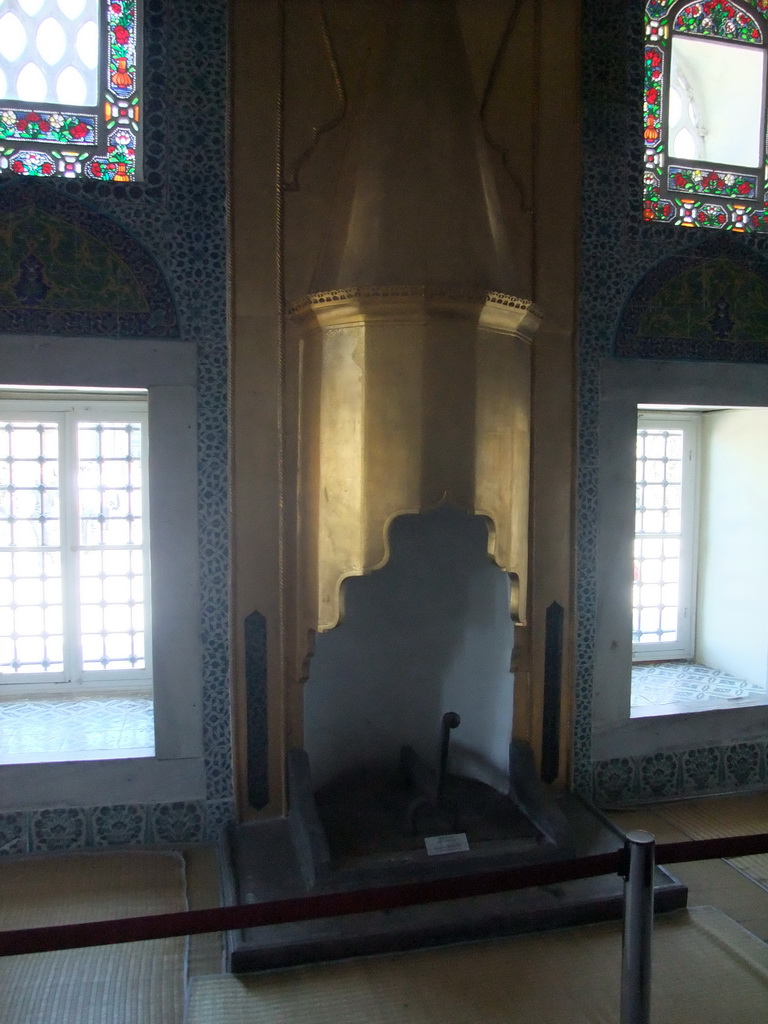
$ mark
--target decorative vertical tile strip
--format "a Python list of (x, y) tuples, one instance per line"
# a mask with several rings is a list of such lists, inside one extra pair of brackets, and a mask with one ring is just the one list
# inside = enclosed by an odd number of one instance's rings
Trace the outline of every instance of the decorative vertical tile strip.
[[(155, 5), (165, 20), (168, 70), (156, 65), (162, 80), (162, 101), (166, 115), (165, 154), (159, 170), (168, 188), (168, 204), (158, 243), (166, 254), (166, 265), (179, 312), (182, 336), (198, 346), (198, 487), (203, 691), (203, 736), (208, 800), (222, 800), (232, 798), (229, 668), (228, 481), (228, 445), (227, 224), (226, 207), (228, 167), (226, 156), (228, 127), (227, 74), (228, 41), (227, 0), (188, 0), (182, 5), (163, 0)], [(201, 136), (200, 125), (208, 126)]]
[(680, 754), (676, 752), (661, 752), (641, 758), (639, 764), (639, 780), (638, 794), (641, 800), (649, 800), (669, 798), (679, 795), (680, 787)]
[(86, 811), (78, 808), (51, 808), (31, 812), (31, 827), (32, 851), (37, 852), (67, 851), (86, 847), (86, 830)]
[(206, 798), (215, 802), (231, 798), (232, 790), (232, 764), (229, 737), (229, 713), (221, 723), (221, 747), (216, 747), (211, 744), (206, 744), (206, 751), (204, 760), (206, 781)]
[(208, 800), (206, 804), (206, 823), (205, 838), (210, 842), (218, 842), (222, 828), (236, 822), (236, 811), (234, 801), (230, 800), (212, 801)]
[(634, 759), (628, 758), (616, 758), (594, 763), (594, 779), (592, 785), (595, 802), (600, 806), (606, 807), (619, 806), (633, 802), (637, 796), (637, 771)]
[(143, 806), (122, 804), (94, 808), (91, 815), (92, 841), (95, 847), (137, 845), (146, 842), (146, 812)]
[(631, 119), (627, 114), (627, 59), (633, 49), (615, 44), (617, 39), (626, 39), (629, 26), (626, 5), (617, 5), (605, 0), (594, 0), (583, 8), (585, 38), (591, 42), (583, 51), (582, 80), (583, 136), (589, 157), (584, 160), (582, 191), (582, 274), (579, 315), (578, 456), (576, 549), (577, 559), (577, 645), (574, 721), (574, 785), (587, 797), (602, 774), (597, 765), (592, 772), (592, 717), (595, 605), (595, 586), (599, 370), (601, 358), (610, 353), (614, 326), (632, 275), (632, 260), (626, 267), (622, 260), (626, 229), (627, 193), (635, 177), (616, 173), (616, 166), (634, 166), (627, 149)]
[(255, 610), (245, 620), (245, 641), (247, 704), (247, 771), (249, 804), (258, 809), (266, 805), (269, 799), (268, 776), (267, 672), (266, 647), (266, 618)]
[(0, 856), (24, 854), (29, 852), (29, 827), (28, 814), (24, 812), (11, 812), (0, 814)]
[(152, 805), (149, 809), (148, 842), (172, 844), (201, 842), (204, 837), (204, 823), (205, 819), (204, 806), (201, 802), (189, 801)]
[(702, 793), (715, 790), (722, 787), (722, 753), (717, 747), (706, 747), (684, 751), (681, 755), (682, 790), (684, 794)]
[[(573, 776), (573, 787), (575, 791), (588, 799), (598, 799), (595, 795), (593, 775), (595, 766), (584, 758), (580, 758), (578, 762), (574, 767)], [(578, 738), (573, 740), (575, 744), (579, 742)]]
[(724, 764), (724, 781), (727, 787), (738, 787), (754, 785), (761, 781), (761, 753), (760, 744), (754, 742), (737, 744), (725, 748), (723, 756)]

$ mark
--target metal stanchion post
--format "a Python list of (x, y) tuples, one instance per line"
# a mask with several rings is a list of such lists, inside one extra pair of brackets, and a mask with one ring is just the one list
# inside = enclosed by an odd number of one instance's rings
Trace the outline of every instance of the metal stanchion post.
[(654, 835), (642, 830), (627, 832), (625, 843), (627, 860), (625, 879), (620, 1024), (650, 1024), (651, 965), (651, 943), (653, 920), (655, 849)]

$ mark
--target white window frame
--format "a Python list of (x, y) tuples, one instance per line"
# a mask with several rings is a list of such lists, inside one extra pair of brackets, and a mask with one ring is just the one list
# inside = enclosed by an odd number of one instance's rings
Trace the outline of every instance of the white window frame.
[[(144, 696), (152, 693), (152, 638), (149, 506), (147, 396), (102, 390), (64, 395), (61, 389), (52, 389), (46, 397), (38, 389), (0, 390), (0, 418), (18, 422), (48, 419), (59, 425), (59, 461), (60, 471), (62, 594), (64, 617), (64, 666), (62, 672), (3, 672), (0, 666), (0, 695), (35, 698), (77, 692), (86, 697), (89, 690), (99, 692), (118, 690)], [(83, 670), (80, 649), (78, 576), (77, 553), (80, 547), (76, 509), (77, 493), (77, 455), (75, 450), (77, 425), (82, 422), (118, 422), (127, 418), (141, 423), (142, 539), (141, 548), (145, 589), (143, 601), (145, 646), (144, 668), (129, 670)]]
[[(638, 434), (641, 429), (674, 429), (683, 431), (684, 458), (682, 470), (681, 493), (680, 568), (678, 591), (678, 608), (677, 637), (676, 641), (632, 642), (633, 662), (643, 662), (688, 659), (694, 657), (699, 510), (699, 461), (701, 426), (701, 413), (658, 409), (648, 410), (639, 407), (638, 412)], [(661, 534), (648, 535), (635, 532), (635, 541), (640, 538), (661, 537)]]
[(204, 799), (207, 791), (202, 736), (202, 664), (198, 538), (197, 361), (194, 343), (132, 339), (23, 336), (0, 336), (0, 385), (144, 389), (148, 396), (149, 472), (149, 502), (152, 514), (150, 556), (152, 567), (153, 659), (155, 757), (60, 763), (52, 773), (49, 764), (0, 765), (2, 810), (68, 805), (77, 807), (123, 803), (135, 804)]

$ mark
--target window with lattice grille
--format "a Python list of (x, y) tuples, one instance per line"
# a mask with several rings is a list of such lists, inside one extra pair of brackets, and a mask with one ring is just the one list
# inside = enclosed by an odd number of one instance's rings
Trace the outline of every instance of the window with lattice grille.
[(151, 683), (148, 582), (149, 568), (147, 485), (147, 398), (127, 398), (6, 398), (0, 401), (0, 670), (3, 683), (40, 683), (147, 688)]
[(635, 660), (687, 658), (693, 656), (697, 492), (696, 482), (699, 419), (696, 413), (653, 415), (641, 412), (638, 416), (633, 591), (633, 649)]

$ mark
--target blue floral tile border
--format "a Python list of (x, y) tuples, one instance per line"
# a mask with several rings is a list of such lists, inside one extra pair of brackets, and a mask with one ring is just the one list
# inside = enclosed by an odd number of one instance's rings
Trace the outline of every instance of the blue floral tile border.
[(764, 788), (768, 781), (768, 742), (742, 742), (727, 746), (708, 746), (673, 752), (665, 751), (644, 756), (616, 758), (593, 762), (591, 786), (595, 803), (602, 808), (616, 808), (693, 796), (721, 794)]
[(0, 856), (9, 856), (28, 852), (30, 839), (29, 834), (29, 816), (27, 812), (13, 812), (0, 815)]
[(84, 808), (60, 807), (0, 814), (0, 857), (42, 852), (56, 852), (92, 848), (126, 847), (148, 845), (173, 845), (217, 841), (222, 828), (237, 819), (233, 800), (185, 801), (147, 805), (130, 805), (124, 804)]
[(31, 847), (33, 851), (69, 851), (84, 848), (86, 844), (87, 821), (85, 810), (78, 808), (65, 807), (36, 810), (31, 812), (30, 819)]

